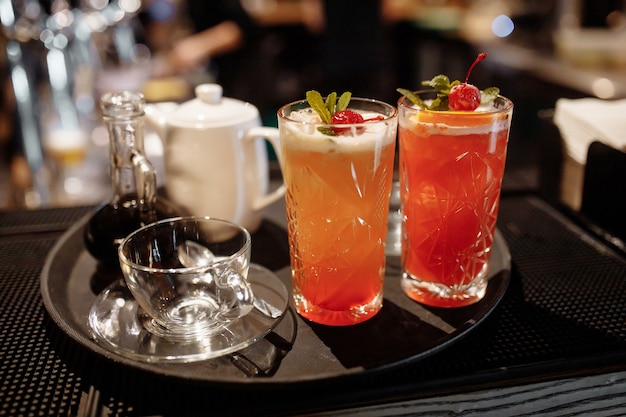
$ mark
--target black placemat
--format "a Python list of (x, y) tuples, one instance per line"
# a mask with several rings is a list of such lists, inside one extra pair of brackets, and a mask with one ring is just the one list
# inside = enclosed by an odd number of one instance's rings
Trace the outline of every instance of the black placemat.
[[(91, 415), (171, 415), (206, 415), (210, 410), (217, 415), (279, 415), (353, 405), (431, 395), (436, 392), (473, 389), (496, 381), (501, 384), (580, 373), (593, 373), (597, 367), (626, 369), (626, 260), (533, 196), (503, 197), (498, 225), (508, 243), (513, 261), (511, 284), (500, 305), (477, 330), (462, 341), (420, 363), (389, 372), (333, 383), (299, 384), (276, 391), (260, 389), (249, 391), (209, 389), (206, 385), (158, 376), (105, 360), (72, 342), (49, 318), (43, 306), (39, 290), (39, 277), (45, 257), (61, 233), (56, 231), (60, 224), (70, 224), (86, 213), (85, 208), (27, 212), (0, 212), (0, 415)], [(50, 214), (52, 227), (46, 227)]]
[(81, 217), (92, 211), (94, 207), (86, 206), (66, 208), (60, 207), (35, 210), (5, 211), (0, 211), (0, 236), (5, 236), (19, 234), (64, 231), (77, 221)]

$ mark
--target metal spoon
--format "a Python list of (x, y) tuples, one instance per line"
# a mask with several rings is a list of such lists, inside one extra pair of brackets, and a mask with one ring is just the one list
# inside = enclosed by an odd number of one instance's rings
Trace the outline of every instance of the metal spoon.
[[(194, 241), (186, 241), (178, 245), (178, 256), (181, 264), (187, 267), (206, 266), (213, 262), (217, 257), (206, 247)], [(253, 300), (253, 306), (260, 312), (268, 317), (275, 319), (280, 317), (283, 315), (283, 311), (262, 299), (254, 295)]]

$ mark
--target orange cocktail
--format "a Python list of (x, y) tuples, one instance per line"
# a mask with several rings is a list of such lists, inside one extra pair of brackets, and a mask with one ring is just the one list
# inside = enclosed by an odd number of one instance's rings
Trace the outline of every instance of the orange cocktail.
[(490, 253), (494, 236), (513, 105), (507, 98), (499, 97), (487, 108), (474, 111), (437, 111), (421, 110), (403, 97), (399, 102), (399, 133), (401, 193), (403, 220), (402, 262), (404, 269), (402, 288), (409, 297), (424, 304), (440, 307), (456, 307), (471, 304), (481, 299), (485, 294)]
[(329, 325), (348, 325), (365, 321), (377, 313), (382, 305), (385, 259), (384, 249), (395, 147), (397, 112), (394, 107), (374, 100), (351, 99), (350, 108), (367, 114), (366, 118), (375, 115), (383, 118), (354, 125), (342, 125), (337, 135), (328, 135), (330, 125), (319, 128), (322, 124), (308, 108), (306, 101), (293, 103), (279, 110), (279, 125), (281, 140), (284, 181), (287, 187), (286, 200), (294, 303), (298, 313), (311, 321)]

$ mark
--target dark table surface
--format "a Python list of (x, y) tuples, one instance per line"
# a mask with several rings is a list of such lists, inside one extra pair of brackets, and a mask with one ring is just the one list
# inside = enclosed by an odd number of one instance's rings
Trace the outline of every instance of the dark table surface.
[[(275, 386), (268, 384), (222, 385), (156, 374), (107, 359), (77, 343), (58, 327), (44, 307), (40, 290), (40, 277), (46, 256), (66, 230), (91, 211), (91, 207), (53, 208), (30, 211), (0, 211), (0, 416), (27, 415), (138, 415), (380, 415), (626, 415), (626, 258), (533, 194), (520, 193), (503, 196), (498, 224), (511, 252), (512, 268), (508, 290), (494, 311), (470, 334), (423, 360), (379, 372), (364, 372), (342, 378)], [(282, 224), (283, 209), (278, 205), (267, 212), (267, 223)], [(285, 268), (284, 259), (272, 266), (276, 269)]]

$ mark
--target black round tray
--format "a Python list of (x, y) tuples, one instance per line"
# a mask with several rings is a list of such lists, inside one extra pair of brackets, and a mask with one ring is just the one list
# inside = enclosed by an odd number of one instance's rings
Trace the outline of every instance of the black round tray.
[[(191, 380), (223, 384), (289, 384), (338, 378), (387, 370), (421, 360), (458, 341), (481, 323), (497, 305), (504, 295), (510, 279), (510, 255), (502, 235), (497, 231), (493, 250), (489, 283), (486, 297), (476, 304), (462, 308), (448, 309), (426, 307), (412, 301), (400, 290), (400, 271), (395, 267), (397, 259), (388, 259), (383, 308), (378, 315), (364, 323), (345, 327), (331, 327), (314, 324), (303, 319), (290, 307), (281, 322), (264, 339), (241, 351), (221, 357), (193, 363), (147, 363), (130, 360), (111, 351), (96, 342), (91, 333), (87, 318), (90, 307), (101, 287), (101, 278), (107, 273), (99, 269), (95, 261), (84, 249), (81, 232), (88, 215), (67, 231), (59, 240), (49, 254), (41, 274), (41, 291), (45, 307), (61, 330), (86, 348), (113, 361), (157, 374)], [(274, 271), (287, 287), (291, 289), (286, 232), (283, 228), (266, 220), (259, 231), (253, 235), (253, 261)]]

